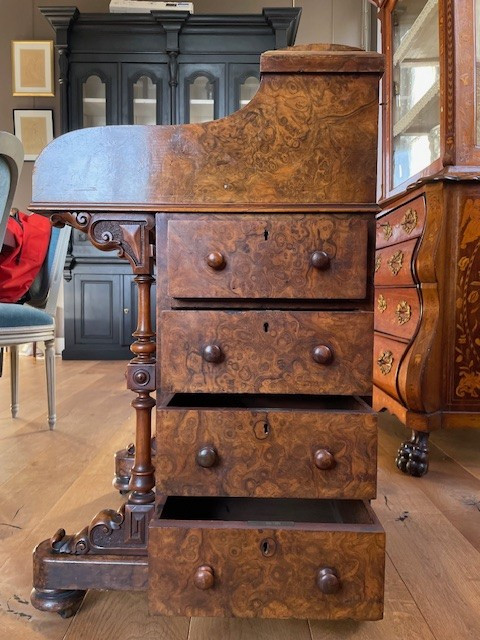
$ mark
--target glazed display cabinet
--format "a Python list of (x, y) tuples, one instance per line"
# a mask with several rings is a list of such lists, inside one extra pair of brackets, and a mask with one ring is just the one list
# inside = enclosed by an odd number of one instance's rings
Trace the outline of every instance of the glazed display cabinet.
[(379, 3), (386, 67), (383, 88), (383, 184), (382, 210), (377, 219), (377, 244), (375, 272), (374, 408), (391, 410), (412, 432), (412, 438), (401, 445), (396, 462), (401, 471), (421, 477), (428, 470), (428, 436), (433, 429), (480, 426), (480, 104), (480, 2), (476, 0), (387, 0)]
[[(221, 118), (247, 105), (259, 86), (259, 59), (262, 52), (294, 44), (301, 12), (300, 8), (267, 8), (257, 15), (193, 15), (185, 11), (153, 11), (147, 14), (82, 14), (74, 7), (42, 7), (41, 10), (54, 29), (58, 64), (62, 133), (82, 128), (121, 124), (147, 125), (201, 123)], [(65, 271), (65, 349), (62, 356), (67, 359), (126, 359), (130, 358), (131, 333), (135, 329), (134, 286), (132, 276), (115, 252), (103, 253), (91, 245), (85, 233), (74, 229)], [(127, 144), (122, 153), (132, 153)]]

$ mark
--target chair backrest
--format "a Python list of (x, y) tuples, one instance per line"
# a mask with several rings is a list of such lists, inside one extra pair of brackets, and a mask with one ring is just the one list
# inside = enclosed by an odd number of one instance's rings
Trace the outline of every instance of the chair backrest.
[(53, 316), (55, 313), (60, 286), (62, 279), (63, 272), (68, 245), (71, 232), (71, 227), (67, 226), (61, 229), (53, 228), (51, 235), (48, 252), (39, 274), (36, 277), (29, 290), (30, 297), (28, 304), (37, 308), (43, 309), (49, 314)]
[(8, 218), (18, 180), (19, 178), (24, 157), (23, 147), (21, 142), (16, 136), (0, 130), (0, 248), (2, 247)]

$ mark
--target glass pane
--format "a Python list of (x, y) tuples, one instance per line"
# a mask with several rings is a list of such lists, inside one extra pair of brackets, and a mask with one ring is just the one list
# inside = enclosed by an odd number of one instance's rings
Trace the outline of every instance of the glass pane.
[(398, 0), (392, 15), (393, 37), (393, 188), (427, 167), (440, 156), (440, 105), (438, 0)]
[(83, 84), (83, 127), (90, 127), (106, 125), (106, 84), (97, 76), (92, 74)]
[(240, 107), (242, 107), (249, 103), (257, 91), (260, 83), (258, 78), (252, 76), (248, 76), (240, 86)]
[(214, 85), (206, 76), (198, 76), (189, 87), (190, 123), (199, 123), (214, 120)]
[(150, 77), (146, 76), (141, 76), (133, 86), (133, 124), (153, 125), (157, 124), (156, 119), (156, 111), (157, 99), (156, 86)]

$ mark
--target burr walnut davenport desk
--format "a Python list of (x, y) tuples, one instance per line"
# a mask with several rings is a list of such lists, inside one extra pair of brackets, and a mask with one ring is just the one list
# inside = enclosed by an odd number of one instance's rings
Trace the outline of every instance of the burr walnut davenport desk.
[[(131, 263), (138, 289), (138, 325), (126, 376), (137, 418), (135, 456), (127, 501), (119, 511), (103, 510), (75, 536), (61, 530), (35, 548), (33, 605), (69, 616), (88, 588), (146, 590), (152, 614), (187, 615), (379, 619), (383, 612), (384, 533), (368, 503), (376, 494), (376, 417), (364, 399), (372, 390), (373, 284), (378, 85), (383, 63), (381, 55), (339, 47), (319, 45), (263, 54), (261, 89), (247, 107), (226, 118), (211, 123), (173, 126), (115, 126), (71, 132), (51, 143), (35, 164), (33, 210), (50, 215), (54, 224), (70, 224), (85, 233), (98, 249), (116, 250)], [(156, 260), (158, 341), (150, 324), (150, 290)], [(156, 404), (157, 454), (151, 459), (151, 413)]]

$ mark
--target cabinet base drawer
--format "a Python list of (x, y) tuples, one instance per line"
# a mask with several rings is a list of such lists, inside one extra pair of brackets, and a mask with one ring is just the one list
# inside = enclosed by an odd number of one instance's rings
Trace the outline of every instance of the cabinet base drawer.
[(172, 496), (217, 496), (283, 498), (328, 498), (373, 499), (376, 493), (376, 461), (377, 439), (376, 416), (369, 406), (360, 399), (352, 397), (286, 396), (273, 395), (175, 394), (165, 407), (157, 409), (156, 487), (160, 494)]
[(224, 616), (245, 617), (376, 620), (383, 616), (385, 537), (384, 531), (369, 506), (361, 501), (296, 500), (277, 499), (168, 497), (159, 517), (151, 520), (149, 534), (149, 605), (151, 613), (180, 616)]

